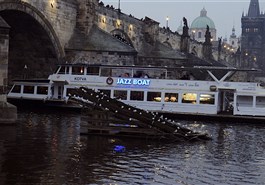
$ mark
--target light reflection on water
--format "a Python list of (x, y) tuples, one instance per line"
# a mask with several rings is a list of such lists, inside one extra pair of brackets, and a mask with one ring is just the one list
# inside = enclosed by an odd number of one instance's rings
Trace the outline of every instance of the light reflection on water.
[[(12, 185), (25, 184), (71, 184), (75, 185), (84, 184), (170, 184), (188, 185), (209, 184), (216, 185), (221, 184), (234, 185), (265, 184), (265, 125), (241, 124), (235, 123), (231, 124), (187, 121), (178, 121), (197, 129), (208, 130), (213, 136), (213, 140), (205, 142), (191, 142), (165, 143), (145, 140), (141, 140), (95, 136), (79, 136), (81, 116), (76, 113), (48, 112), (20, 112), (17, 126), (3, 126), (0, 130), (0, 161), (1, 165), (0, 184)], [(115, 151), (116, 145), (124, 146), (124, 151)]]

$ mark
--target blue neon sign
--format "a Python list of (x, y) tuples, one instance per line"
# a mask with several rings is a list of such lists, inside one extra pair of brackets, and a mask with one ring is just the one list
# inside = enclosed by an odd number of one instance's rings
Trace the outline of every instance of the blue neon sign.
[(117, 85), (133, 85), (144, 86), (148, 86), (150, 85), (150, 81), (152, 80), (142, 79), (134, 79), (122, 78), (118, 78), (117, 83)]

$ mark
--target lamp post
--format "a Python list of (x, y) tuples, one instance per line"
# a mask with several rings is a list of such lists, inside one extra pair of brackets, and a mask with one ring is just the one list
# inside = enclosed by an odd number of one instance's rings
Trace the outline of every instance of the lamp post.
[(167, 15), (166, 20), (166, 28), (168, 28), (168, 24), (169, 18)]

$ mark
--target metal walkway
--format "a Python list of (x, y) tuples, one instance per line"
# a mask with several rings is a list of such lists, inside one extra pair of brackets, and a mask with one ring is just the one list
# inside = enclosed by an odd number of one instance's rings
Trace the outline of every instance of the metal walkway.
[(115, 99), (110, 98), (102, 92), (96, 92), (93, 90), (86, 88), (82, 87), (71, 92), (70, 98), (82, 104), (86, 107), (88, 107), (102, 111), (107, 113), (111, 112), (116, 119), (125, 120), (131, 122), (137, 123), (137, 129), (142, 128), (143, 130), (147, 128), (156, 132), (159, 137), (172, 140), (185, 140), (189, 141), (198, 140), (208, 140), (212, 138), (206, 133), (195, 132), (189, 129), (183, 127), (175, 122), (163, 117), (163, 115), (153, 112), (151, 112), (136, 108)]

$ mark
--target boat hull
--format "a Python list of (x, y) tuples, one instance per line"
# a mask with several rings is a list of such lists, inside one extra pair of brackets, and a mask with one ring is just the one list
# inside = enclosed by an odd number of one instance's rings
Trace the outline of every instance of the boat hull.
[(35, 100), (29, 99), (20, 99), (8, 98), (7, 101), (12, 104), (16, 106), (17, 106), (17, 108), (21, 110), (22, 109), (55, 109), (53, 108), (64, 110), (73, 110), (80, 111), (83, 107), (83, 106), (75, 102), (73, 102), (67, 101), (69, 102), (54, 100), (50, 100), (46, 101), (42, 100), (38, 100), (34, 99)]

